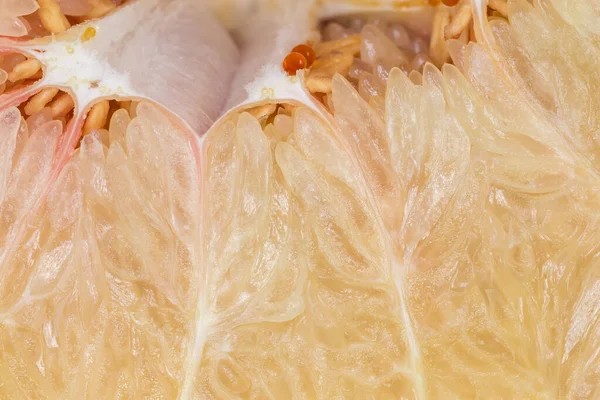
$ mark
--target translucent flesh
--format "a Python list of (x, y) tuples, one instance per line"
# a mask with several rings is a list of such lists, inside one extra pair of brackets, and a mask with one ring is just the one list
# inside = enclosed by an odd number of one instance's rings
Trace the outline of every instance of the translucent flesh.
[[(194, 315), (198, 281), (199, 203), (198, 173), (192, 147), (186, 137), (158, 109), (145, 105), (137, 109), (138, 117), (126, 125), (122, 112), (115, 113), (109, 134), (114, 139), (109, 148), (102, 144), (101, 132), (84, 137), (80, 148), (63, 170), (41, 206), (35, 207), (32, 203), (44, 195), (37, 190), (51, 168), (53, 152), (59, 133), (49, 121), (30, 135), (18, 158), (10, 156), (18, 146), (19, 112), (15, 109), (4, 112), (0, 121), (6, 142), (0, 142), (10, 157), (2, 159), (0, 174), (2, 269), (0, 284), (0, 341), (3, 350), (0, 357), (0, 398), (127, 398), (150, 395), (173, 399), (184, 373), (187, 338)], [(26, 231), (19, 243), (10, 242), (21, 228)], [(34, 218), (25, 223), (26, 205)]]
[(39, 9), (39, 5), (37, 4), (36, 0), (0, 0), (0, 17), (17, 17), (26, 15), (34, 12)]
[[(41, 123), (33, 133), (26, 132), (17, 109), (0, 112), (0, 171), (0, 398), (50, 398), (347, 399), (595, 399), (600, 397), (600, 293), (599, 243), (600, 207), (597, 131), (600, 127), (598, 41), (590, 37), (588, 21), (578, 24), (548, 1), (539, 1), (535, 9), (525, 0), (510, 1), (510, 24), (495, 20), (478, 43), (450, 45), (461, 60), (439, 71), (429, 64), (409, 78), (397, 68), (388, 73), (386, 91), (370, 93), (367, 101), (340, 75), (333, 81), (333, 126), (303, 107), (263, 122), (246, 113), (229, 115), (207, 135), (200, 159), (193, 144), (162, 112), (142, 102), (133, 121), (124, 110), (114, 114), (108, 133), (87, 136), (46, 197), (39, 194), (58, 139), (55, 121)], [(15, 236), (14, 229), (26, 229), (25, 235)]]
[(0, 16), (0, 36), (21, 37), (26, 35), (28, 31), (27, 27), (23, 21), (17, 17), (8, 17)]

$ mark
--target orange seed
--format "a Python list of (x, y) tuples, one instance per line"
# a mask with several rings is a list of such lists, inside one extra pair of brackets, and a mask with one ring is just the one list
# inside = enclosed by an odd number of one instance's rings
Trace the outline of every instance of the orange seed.
[(307, 67), (311, 67), (314, 62), (316, 58), (316, 55), (314, 50), (309, 46), (305, 44), (301, 44), (296, 46), (292, 49), (292, 52), (298, 53), (303, 55), (305, 58), (307, 62)]
[(307, 68), (307, 61), (304, 55), (294, 52), (292, 52), (286, 56), (283, 62), (282, 66), (286, 73), (291, 76), (296, 75), (297, 71), (303, 69)]

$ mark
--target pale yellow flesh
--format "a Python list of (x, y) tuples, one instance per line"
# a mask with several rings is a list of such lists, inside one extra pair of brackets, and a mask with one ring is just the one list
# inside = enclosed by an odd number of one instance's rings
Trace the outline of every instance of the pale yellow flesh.
[[(420, 87), (395, 68), (390, 75), (386, 94), (364, 100), (341, 76), (333, 79), (334, 128), (308, 108), (295, 108), (291, 121), (282, 115), (266, 127), (248, 113), (230, 115), (210, 132), (203, 145), (204, 158), (198, 163), (194, 143), (157, 109), (143, 102), (132, 121), (124, 109), (114, 114), (107, 135), (87, 135), (40, 208), (33, 205), (59, 136), (54, 125), (43, 125), (36, 134), (19, 132), (18, 114), (3, 114), (0, 127), (14, 136), (14, 164), (0, 164), (0, 383), (0, 398), (395, 399), (593, 399), (600, 397), (600, 271), (598, 258), (600, 210), (597, 131), (600, 127), (599, 47), (579, 35), (588, 25), (570, 29), (533, 9), (524, 1), (509, 2), (510, 23), (494, 22), (498, 46), (493, 53), (480, 45), (449, 45), (458, 67), (425, 67)], [(14, 231), (29, 209), (36, 210), (19, 237)], [(510, 65), (489, 56), (511, 57)], [(385, 111), (372, 105), (384, 103)]]

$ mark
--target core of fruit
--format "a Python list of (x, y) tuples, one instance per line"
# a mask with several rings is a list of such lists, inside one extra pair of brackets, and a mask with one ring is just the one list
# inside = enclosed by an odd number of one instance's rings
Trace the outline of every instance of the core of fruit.
[(583, 399), (600, 399), (600, 45), (600, 12), (594, 0), (466, 0), (450, 1), (262, 0), (207, 2), (188, 0), (0, 0), (0, 399)]

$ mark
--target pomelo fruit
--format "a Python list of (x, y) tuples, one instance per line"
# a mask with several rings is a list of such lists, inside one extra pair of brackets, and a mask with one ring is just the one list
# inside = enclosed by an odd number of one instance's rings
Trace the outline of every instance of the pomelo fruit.
[(3, 19), (24, 24), (26, 31), (1, 40), (4, 84), (0, 107), (0, 398), (329, 399), (595, 399), (600, 397), (600, 315), (598, 131), (600, 125), (598, 7), (594, 1), (541, 0), (477, 1), (231, 1), (201, 4), (183, 0), (131, 0), (100, 13), (98, 3), (43, 1), (9, 9)]

